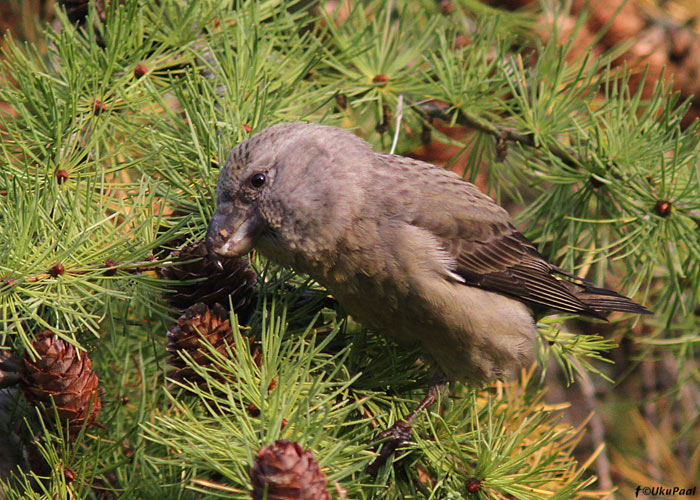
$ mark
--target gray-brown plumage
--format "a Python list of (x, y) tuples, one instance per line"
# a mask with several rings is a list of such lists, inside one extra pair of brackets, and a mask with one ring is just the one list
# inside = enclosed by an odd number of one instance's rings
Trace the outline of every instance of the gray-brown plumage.
[(309, 275), (325, 286), (355, 318), (400, 343), (419, 344), (449, 378), (479, 383), (512, 376), (534, 361), (536, 331), (533, 317), (553, 309), (602, 318), (607, 310), (646, 314), (647, 310), (615, 292), (599, 288), (547, 262), (511, 224), (509, 214), (474, 186), (448, 170), (404, 157), (373, 152), (365, 141), (342, 129), (313, 124), (291, 123), (272, 126), (235, 147), (221, 172), (217, 189), (217, 210), (210, 223), (206, 240), (211, 253), (231, 256), (245, 254), (253, 247), (274, 261)]

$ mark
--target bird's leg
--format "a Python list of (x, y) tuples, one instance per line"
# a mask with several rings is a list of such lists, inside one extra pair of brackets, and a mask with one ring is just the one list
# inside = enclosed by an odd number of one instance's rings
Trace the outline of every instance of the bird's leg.
[(388, 459), (411, 435), (413, 423), (418, 413), (429, 408), (437, 401), (439, 393), (445, 388), (446, 382), (444, 377), (439, 377), (432, 382), (426, 395), (414, 410), (404, 419), (398, 420), (393, 426), (379, 434), (375, 441), (380, 441), (390, 437), (391, 438), (382, 444), (379, 451), (379, 455), (367, 468), (367, 472), (372, 475), (376, 475), (379, 469)]

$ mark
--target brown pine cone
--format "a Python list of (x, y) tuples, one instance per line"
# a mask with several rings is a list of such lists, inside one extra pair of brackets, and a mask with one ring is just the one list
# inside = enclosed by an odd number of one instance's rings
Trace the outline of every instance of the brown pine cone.
[[(22, 472), (26, 473), (29, 468), (24, 454), (25, 450), (17, 428), (19, 401), (21, 395), (18, 387), (10, 387), (8, 388), (0, 388), (0, 435), (4, 437), (0, 441), (0, 479), (6, 481), (12, 471), (18, 472), (18, 467)], [(4, 498), (2, 495), (2, 487), (0, 487), (0, 498)]]
[(329, 500), (330, 496), (326, 488), (326, 477), (321, 471), (310, 450), (303, 450), (298, 443), (285, 440), (279, 440), (274, 443), (259, 450), (254, 464), (250, 471), (253, 500), (261, 500), (265, 498), (269, 500)]
[[(217, 303), (227, 309), (229, 308), (229, 297), (241, 324), (245, 324), (249, 318), (254, 287), (257, 281), (257, 275), (250, 267), (247, 257), (220, 259), (223, 269), (219, 269), (207, 256), (207, 250), (203, 240), (175, 251), (171, 255), (174, 264), (158, 269), (161, 278), (173, 281), (172, 292), (167, 298), (173, 308), (182, 311), (199, 302), (203, 302), (210, 307)], [(191, 283), (176, 283), (188, 280)]]
[[(201, 381), (192, 368), (188, 366), (179, 354), (182, 351), (186, 351), (199, 366), (208, 366), (212, 362), (208, 356), (209, 351), (203, 342), (204, 338), (219, 353), (226, 355), (226, 348), (233, 345), (234, 339), (228, 311), (216, 302), (212, 308), (201, 302), (188, 308), (180, 317), (177, 322), (167, 333), (168, 344), (166, 348), (172, 355), (168, 363), (176, 368), (171, 377), (180, 380)], [(253, 355), (259, 358), (259, 350), (255, 350)], [(249, 341), (250, 337), (243, 337)]]
[(74, 346), (47, 330), (39, 333), (32, 345), (38, 354), (38, 359), (32, 361), (26, 353), (23, 359), (22, 388), (27, 398), (32, 404), (43, 407), (45, 413), (49, 416), (53, 415), (52, 398), (61, 421), (68, 420), (72, 431), (78, 430), (87, 420), (89, 426), (93, 423), (102, 405), (98, 394), (98, 377), (91, 367), (91, 362), (85, 352), (79, 354)]
[(22, 369), (23, 364), (22, 359), (9, 350), (0, 348), (0, 388), (15, 386), (19, 382), (20, 378), (19, 373)]
[[(85, 24), (87, 20), (89, 12), (89, 0), (58, 0), (59, 5), (65, 8), (68, 19), (72, 23), (77, 23), (81, 25)], [(106, 10), (108, 7), (108, 3), (103, 0), (96, 0), (95, 5), (97, 13), (103, 22), (106, 18)]]

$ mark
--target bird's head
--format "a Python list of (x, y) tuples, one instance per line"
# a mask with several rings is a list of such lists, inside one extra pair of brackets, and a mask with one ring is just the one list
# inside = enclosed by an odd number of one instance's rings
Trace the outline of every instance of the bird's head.
[(339, 129), (312, 124), (288, 123), (271, 127), (251, 137), (234, 148), (220, 174), (217, 187), (217, 209), (209, 224), (206, 241), (210, 254), (232, 257), (245, 254), (255, 247), (267, 256), (283, 264), (294, 265), (294, 253), (313, 254), (333, 245), (363, 202), (362, 180), (366, 169), (353, 167), (360, 166), (373, 154), (368, 144), (348, 132)]

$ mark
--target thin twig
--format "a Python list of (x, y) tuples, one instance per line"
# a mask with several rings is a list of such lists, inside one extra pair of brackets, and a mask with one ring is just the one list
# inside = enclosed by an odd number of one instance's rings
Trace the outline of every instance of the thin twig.
[[(457, 110), (456, 123), (463, 126), (469, 127), (492, 136), (501, 144), (506, 141), (521, 144), (532, 148), (541, 150), (545, 149), (545, 145), (536, 143), (534, 134), (524, 134), (506, 127), (499, 127), (489, 122), (470, 115), (461, 110)], [(423, 101), (412, 105), (427, 118), (435, 118), (450, 122), (452, 118), (447, 109), (440, 106), (434, 101)], [(546, 148), (549, 153), (558, 158), (566, 165), (570, 167), (579, 168), (584, 162), (573, 150), (549, 144)], [(692, 219), (695, 224), (700, 228), (700, 210), (680, 205), (675, 205), (677, 209)]]
[(399, 136), (400, 128), (403, 116), (403, 94), (400, 94), (398, 100), (396, 112), (396, 123), (394, 135), (391, 149), (389, 154), (394, 154), (397, 146)]
[[(589, 422), (591, 433), (591, 438), (596, 449), (605, 442), (605, 434), (604, 425), (598, 411), (598, 403), (595, 397), (595, 388), (588, 373), (580, 364), (577, 359), (572, 358), (572, 363), (576, 368), (580, 376), (581, 390), (587, 410), (593, 414)], [(610, 464), (606, 449), (604, 447), (596, 459), (596, 472), (600, 482), (600, 486), (602, 490), (613, 490), (613, 483), (611, 477)], [(606, 500), (611, 499), (613, 495), (609, 495)]]
[[(489, 122), (470, 115), (461, 110), (458, 110), (456, 120), (459, 125), (466, 126), (491, 135), (499, 141), (503, 141), (516, 142), (537, 149), (542, 149), (544, 145), (535, 143), (534, 134), (524, 134), (509, 128), (503, 127), (499, 127)], [(436, 102), (430, 101), (415, 106), (425, 116), (429, 118), (438, 118), (449, 122), (452, 118), (445, 108), (440, 107)], [(550, 153), (559, 158), (568, 166), (579, 166), (582, 162), (573, 151), (556, 146), (548, 146), (547, 149)]]

